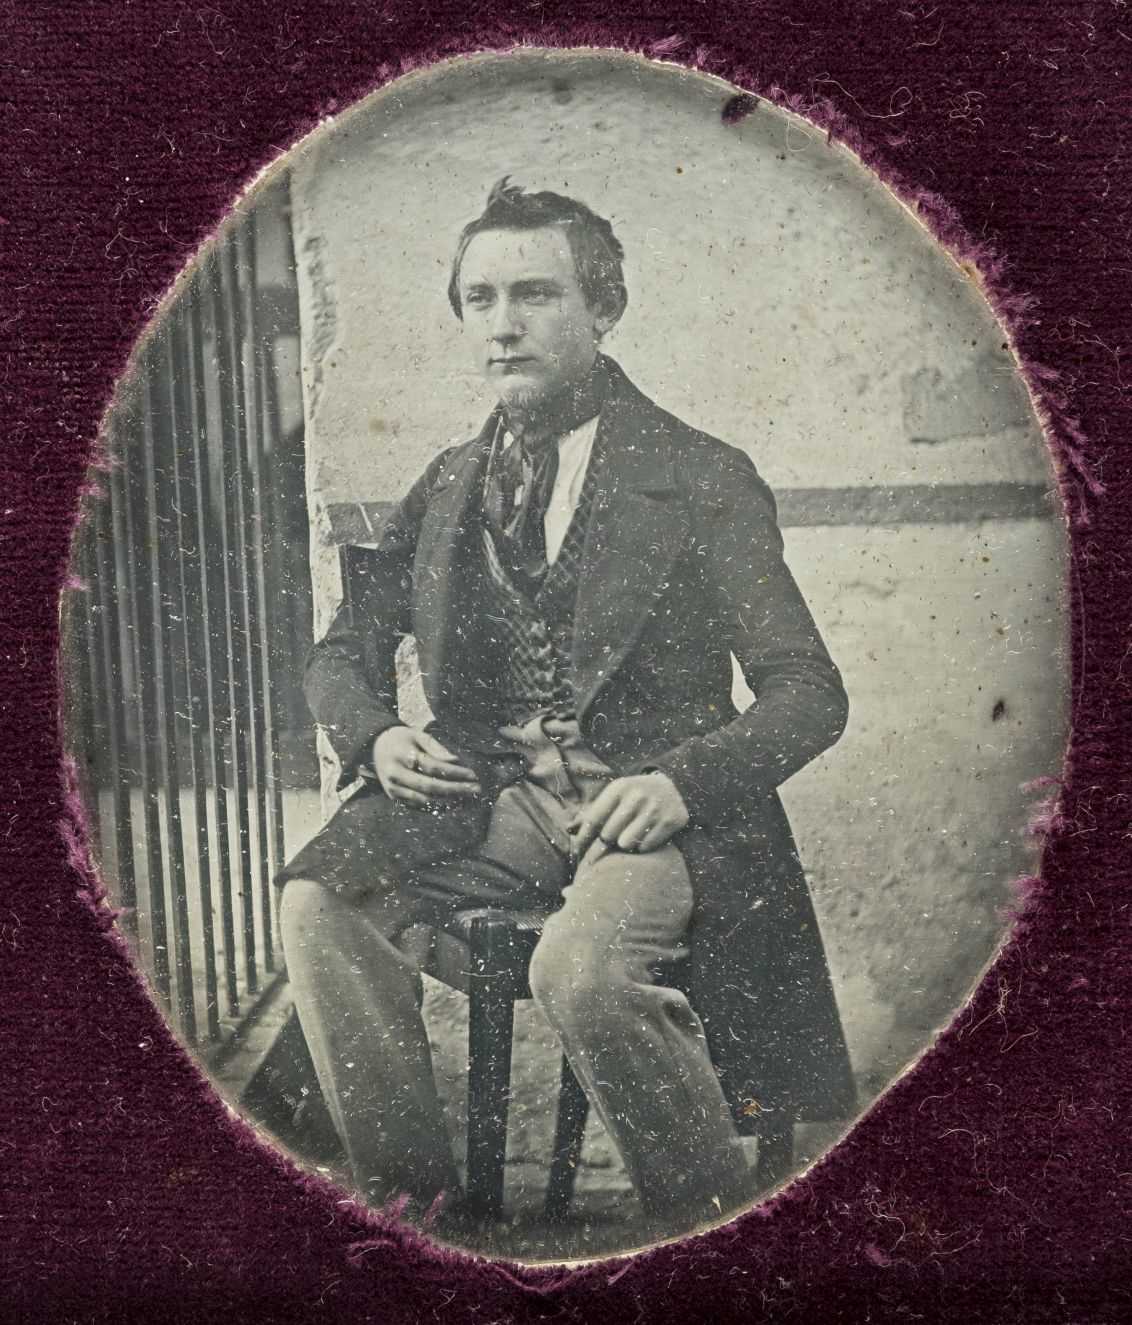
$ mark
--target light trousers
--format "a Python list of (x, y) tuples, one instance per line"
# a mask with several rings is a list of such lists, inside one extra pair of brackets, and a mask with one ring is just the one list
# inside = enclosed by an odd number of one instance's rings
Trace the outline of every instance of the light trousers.
[[(570, 859), (567, 823), (604, 785), (611, 773), (582, 745), (573, 722), (540, 719), (507, 731), (526, 746), (528, 777), (501, 792), (477, 858), (443, 868), (502, 867), (537, 883), (555, 909), (546, 922), (529, 970), (532, 994), (618, 1150), (645, 1210), (683, 1230), (736, 1208), (750, 1193), (747, 1161), (709, 1056), (703, 1027), (684, 994), (654, 981), (654, 966), (684, 956), (694, 897), (684, 859), (673, 844), (648, 853), (591, 850), (575, 868)], [(458, 1192), (458, 1179), (435, 1085), (429, 1043), (421, 1012), (423, 988), (419, 964), (396, 941), (412, 919), (412, 899), (386, 889), (353, 903), (314, 880), (295, 878), (286, 883), (281, 908), (282, 939), (296, 1008), (333, 1122), (345, 1146), (356, 1185), (376, 1204), (405, 1193), (423, 1210), (440, 1194)]]

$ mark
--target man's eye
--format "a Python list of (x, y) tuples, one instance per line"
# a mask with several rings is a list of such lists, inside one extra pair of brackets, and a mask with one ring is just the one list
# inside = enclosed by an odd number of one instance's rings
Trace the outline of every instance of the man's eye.
[(464, 298), (464, 305), (474, 308), (482, 308), (487, 306), (490, 302), (490, 296), (484, 292), (469, 292)]
[(543, 287), (539, 287), (527, 291), (523, 296), (523, 301), (527, 303), (540, 304), (544, 304), (550, 302), (555, 296), (555, 292), (549, 288)]

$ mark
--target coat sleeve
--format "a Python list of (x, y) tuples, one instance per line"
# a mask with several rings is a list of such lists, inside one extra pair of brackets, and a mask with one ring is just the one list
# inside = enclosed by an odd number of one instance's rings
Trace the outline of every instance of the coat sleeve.
[(349, 600), (340, 604), (325, 635), (308, 652), (304, 673), (304, 692), (314, 720), (327, 734), (342, 764), (341, 786), (349, 783), (368, 760), (374, 739), (389, 727), (402, 723), (397, 711), (396, 652), (401, 641), (411, 630), (412, 569), (420, 525), (436, 480), (453, 447), (438, 455), (387, 519), (377, 548), (360, 550)]
[(773, 495), (746, 454), (728, 447), (718, 482), (700, 490), (693, 507), (697, 548), (705, 560), (704, 573), (713, 602), (712, 627), (734, 655), (756, 700), (749, 709), (715, 730), (695, 735), (649, 763), (669, 775), (681, 793), (693, 824), (709, 826), (742, 813), (743, 808), (774, 789), (835, 742), (845, 728), (849, 707), (843, 683), (784, 558)]

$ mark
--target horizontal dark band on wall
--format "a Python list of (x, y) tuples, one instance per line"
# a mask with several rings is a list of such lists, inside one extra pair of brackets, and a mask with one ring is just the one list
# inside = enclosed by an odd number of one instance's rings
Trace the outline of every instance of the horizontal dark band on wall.
[[(1054, 510), (1054, 495), (1042, 485), (1018, 483), (986, 483), (978, 484), (931, 484), (885, 487), (785, 488), (776, 491), (780, 523), (783, 527), (977, 523), (986, 520), (1050, 519)], [(340, 544), (373, 542), (393, 504), (385, 501), (356, 503), (332, 503), (329, 507), (331, 542)]]
[(779, 523), (784, 526), (972, 523), (987, 520), (1051, 519), (1055, 507), (1052, 493), (1043, 485), (1005, 482), (973, 484), (933, 484), (844, 488), (788, 488), (777, 491)]

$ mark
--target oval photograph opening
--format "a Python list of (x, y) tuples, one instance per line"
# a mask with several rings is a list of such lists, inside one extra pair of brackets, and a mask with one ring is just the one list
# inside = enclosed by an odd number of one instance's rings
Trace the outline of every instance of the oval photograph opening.
[(106, 420), (110, 469), (77, 537), (68, 649), (71, 737), (118, 921), (171, 1024), (233, 1106), (298, 1161), (452, 1246), (536, 1263), (626, 1252), (713, 1226), (752, 1207), (825, 1152), (952, 1018), (1002, 939), (1012, 880), (1033, 865), (1027, 782), (1059, 771), (1064, 739), (1063, 530), (1044, 443), (1002, 330), (973, 283), (880, 183), (819, 130), (715, 79), (618, 53), (529, 51), (456, 60), (401, 80), (318, 130), (268, 172), (180, 281), (145, 340)]

